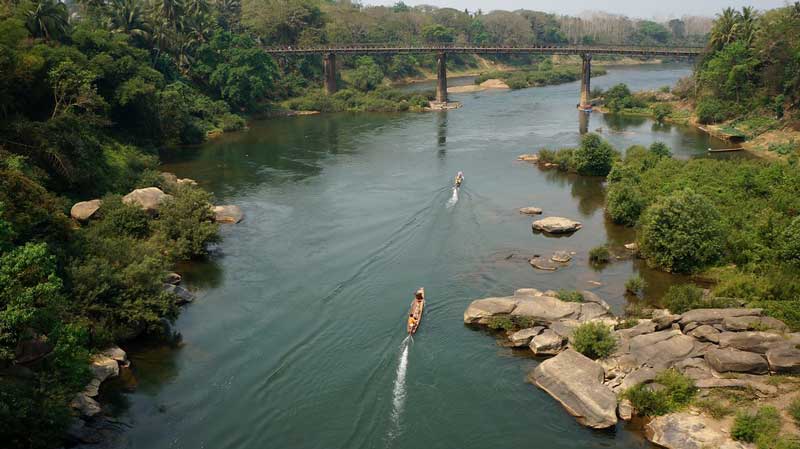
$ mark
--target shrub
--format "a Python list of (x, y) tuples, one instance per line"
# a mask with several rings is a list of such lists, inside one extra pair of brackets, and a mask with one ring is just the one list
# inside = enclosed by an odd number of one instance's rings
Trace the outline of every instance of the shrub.
[(689, 310), (699, 308), (703, 308), (703, 290), (691, 284), (682, 284), (680, 285), (674, 285), (669, 287), (662, 300), (662, 305), (675, 314), (681, 314)]
[(535, 321), (531, 317), (517, 316), (504, 315), (500, 316), (495, 316), (490, 318), (487, 324), (488, 327), (494, 330), (504, 330), (509, 332), (517, 330), (531, 327), (535, 325)]
[(789, 414), (790, 414), (797, 425), (800, 426), (800, 398), (795, 398), (790, 404), (788, 410)]
[(603, 323), (597, 322), (588, 322), (577, 327), (574, 331), (572, 337), (572, 344), (575, 350), (592, 359), (604, 358), (610, 355), (614, 350), (616, 346), (616, 341), (609, 327)]
[(637, 187), (630, 182), (624, 181), (609, 186), (606, 203), (606, 211), (614, 223), (621, 224), (628, 226), (634, 226), (638, 221), (647, 204)]
[(575, 150), (568, 148), (563, 148), (556, 151), (554, 159), (554, 163), (558, 165), (558, 169), (561, 171), (568, 171), (574, 168), (575, 164)]
[(611, 257), (610, 252), (606, 246), (599, 246), (591, 249), (589, 253), (589, 258), (590, 262), (597, 264), (601, 264), (609, 262)]
[(647, 284), (643, 278), (637, 275), (632, 277), (627, 280), (625, 285), (626, 291), (630, 293), (638, 296), (642, 295)]
[(176, 260), (185, 260), (206, 254), (208, 244), (218, 241), (218, 226), (214, 221), (214, 214), (211, 208), (211, 196), (203, 190), (189, 186), (180, 186), (171, 199), (166, 199), (161, 206), (159, 215), (153, 224), (156, 238), (171, 257)]
[(657, 122), (662, 122), (671, 115), (673, 109), (671, 105), (664, 103), (658, 103), (652, 107), (653, 115)]
[(668, 146), (662, 142), (655, 142), (649, 147), (649, 151), (653, 154), (659, 157), (666, 157), (668, 158), (673, 156)]
[(625, 319), (617, 324), (617, 329), (629, 329), (634, 327), (638, 325), (640, 321), (636, 318), (630, 317)]
[(651, 205), (642, 216), (642, 225), (639, 239), (641, 252), (651, 265), (673, 272), (688, 273), (704, 268), (720, 258), (724, 242), (724, 234), (719, 213), (709, 200), (687, 188), (670, 195)]
[(558, 299), (569, 302), (584, 302), (584, 298), (582, 294), (575, 290), (570, 290), (560, 289), (557, 294)]
[(692, 379), (673, 369), (669, 369), (658, 374), (653, 382), (664, 387), (660, 389), (656, 389), (644, 384), (639, 384), (623, 392), (623, 397), (630, 400), (638, 415), (643, 416), (658, 416), (679, 410), (689, 404), (695, 396), (697, 390)]
[(351, 81), (354, 87), (362, 91), (369, 91), (374, 89), (382, 83), (384, 75), (381, 69), (376, 63), (372, 57), (366, 56), (360, 56), (356, 62), (356, 68), (351, 76)]
[(738, 412), (731, 430), (731, 435), (734, 440), (743, 441), (749, 443), (757, 443), (758, 448), (765, 447), (769, 447), (769, 441), (777, 437), (781, 426), (780, 415), (777, 409), (771, 406), (765, 406), (758, 409), (757, 413), (752, 413), (744, 411)]
[(580, 146), (574, 151), (574, 166), (578, 173), (582, 175), (597, 176), (607, 176), (611, 170), (614, 159), (616, 153), (612, 146), (598, 135), (593, 133), (583, 135)]
[(704, 98), (697, 103), (695, 111), (699, 122), (703, 124), (711, 124), (720, 122), (725, 120), (728, 116), (725, 103), (719, 100), (711, 98)]
[(799, 266), (800, 266), (800, 216), (798, 216), (793, 219), (788, 227), (784, 230), (781, 245), (781, 251), (783, 258)]
[(149, 235), (149, 222), (147, 213), (143, 209), (137, 205), (130, 205), (123, 203), (120, 195), (107, 195), (103, 200), (102, 205), (99, 211), (101, 219), (92, 223), (90, 227), (97, 233), (106, 237), (114, 237), (119, 235), (123, 235), (136, 238), (143, 238)]

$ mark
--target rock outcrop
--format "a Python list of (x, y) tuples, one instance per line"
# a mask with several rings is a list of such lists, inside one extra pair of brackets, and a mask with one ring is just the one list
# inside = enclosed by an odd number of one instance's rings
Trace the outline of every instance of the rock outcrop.
[(136, 189), (123, 197), (123, 202), (127, 204), (134, 204), (139, 206), (144, 210), (150, 213), (157, 213), (162, 203), (168, 199), (172, 198), (172, 196), (165, 193), (160, 189), (156, 187), (147, 187), (149, 188)]
[(764, 374), (768, 372), (768, 365), (766, 360), (758, 354), (753, 353), (730, 348), (721, 349), (713, 348), (708, 351), (705, 355), (705, 359), (714, 370), (720, 373), (735, 372), (759, 374)]
[(95, 213), (99, 210), (102, 204), (102, 200), (98, 199), (94, 199), (94, 200), (79, 202), (73, 205), (70, 211), (70, 216), (75, 220), (83, 222), (87, 221), (93, 217)]
[(96, 416), (102, 411), (100, 404), (94, 399), (99, 393), (100, 386), (106, 379), (118, 376), (120, 372), (120, 365), (127, 366), (128, 362), (124, 351), (119, 348), (114, 346), (92, 357), (90, 367), (92, 378), (83, 391), (77, 394), (71, 403), (71, 407), (77, 410), (82, 417), (89, 418)]
[(228, 223), (233, 224), (238, 223), (242, 220), (244, 216), (242, 211), (239, 206), (231, 205), (225, 205), (221, 206), (214, 206), (213, 211), (215, 215), (215, 221), (219, 223)]
[(523, 329), (515, 332), (510, 335), (509, 334), (510, 346), (515, 347), (523, 347), (528, 346), (533, 338), (541, 333), (545, 328), (541, 326), (535, 326), (537, 327)]
[(661, 447), (669, 449), (706, 449), (710, 448), (721, 449), (747, 449), (747, 445), (732, 440), (728, 434), (723, 429), (720, 424), (709, 418), (684, 412), (679, 412), (657, 417), (648, 423), (645, 428), (646, 435), (650, 441)]
[(800, 374), (800, 350), (793, 344), (783, 344), (768, 350), (765, 355), (771, 370), (777, 373), (794, 374)]
[(543, 362), (533, 370), (529, 376), (530, 381), (541, 388), (563, 405), (566, 410), (582, 424), (592, 428), (601, 429), (615, 426), (617, 422), (617, 398), (613, 391), (603, 384), (604, 372), (602, 367), (594, 361), (571, 349), (567, 349), (554, 357)]
[(541, 333), (533, 337), (530, 342), (529, 347), (535, 355), (555, 355), (561, 352), (567, 339), (550, 329), (544, 329)]
[(532, 222), (532, 229), (537, 232), (542, 232), (552, 234), (568, 234), (573, 233), (582, 228), (582, 223), (562, 217), (548, 217), (543, 219)]

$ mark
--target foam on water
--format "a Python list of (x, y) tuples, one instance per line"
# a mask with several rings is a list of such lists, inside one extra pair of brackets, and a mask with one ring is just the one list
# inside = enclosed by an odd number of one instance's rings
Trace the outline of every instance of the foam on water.
[(410, 334), (403, 341), (401, 345), (401, 353), (396, 373), (393, 391), (393, 396), (391, 420), (391, 426), (387, 438), (387, 447), (399, 435), (401, 427), (401, 418), (405, 402), (406, 394), (406, 387), (405, 382), (408, 363), (408, 356), (411, 344), (413, 340)]
[(447, 208), (451, 208), (452, 207), (457, 203), (459, 199), (459, 195), (458, 194), (459, 190), (457, 187), (453, 187), (452, 191), (452, 195), (450, 199), (448, 200), (447, 204)]

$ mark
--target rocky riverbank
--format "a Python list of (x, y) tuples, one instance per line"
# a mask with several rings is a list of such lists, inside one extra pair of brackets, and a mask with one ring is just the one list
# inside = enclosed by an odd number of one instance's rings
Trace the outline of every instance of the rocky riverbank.
[[(753, 308), (695, 309), (678, 315), (662, 309), (653, 310), (648, 319), (623, 320), (613, 316), (605, 302), (590, 291), (581, 292), (584, 302), (568, 302), (557, 299), (557, 292), (529, 288), (517, 290), (512, 296), (486, 298), (473, 301), (464, 313), (464, 324), (494, 327), (502, 319), (521, 324), (502, 334), (502, 344), (531, 352), (535, 356), (552, 356), (529, 373), (528, 380), (548, 393), (584, 426), (599, 429), (613, 427), (619, 420), (630, 421), (638, 412), (630, 401), (622, 398), (625, 391), (639, 384), (658, 391), (657, 376), (667, 370), (675, 370), (691, 379), (699, 390), (699, 398), (710, 398), (718, 389), (752, 392), (752, 402), (743, 405), (771, 404), (797, 394), (794, 382), (783, 383), (784, 375), (800, 374), (800, 333), (791, 333), (782, 321), (762, 315), (762, 310)], [(694, 403), (688, 407), (662, 416), (646, 417), (645, 434), (651, 442), (670, 449), (705, 448), (743, 449), (751, 446), (732, 439), (729, 432), (730, 420), (715, 418)], [(593, 360), (575, 350), (573, 332), (584, 323), (597, 323), (608, 328), (617, 344), (608, 357)]]

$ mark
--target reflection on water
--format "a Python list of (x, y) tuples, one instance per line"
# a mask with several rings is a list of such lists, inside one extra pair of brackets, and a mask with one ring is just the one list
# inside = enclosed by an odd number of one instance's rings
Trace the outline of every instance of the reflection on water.
[(590, 111), (583, 111), (579, 110), (578, 113), (579, 129), (579, 133), (582, 135), (587, 133), (588, 131)]
[(447, 132), (448, 112), (446, 111), (441, 111), (437, 113), (437, 144), (440, 149), (438, 153), (442, 156), (446, 155)]

